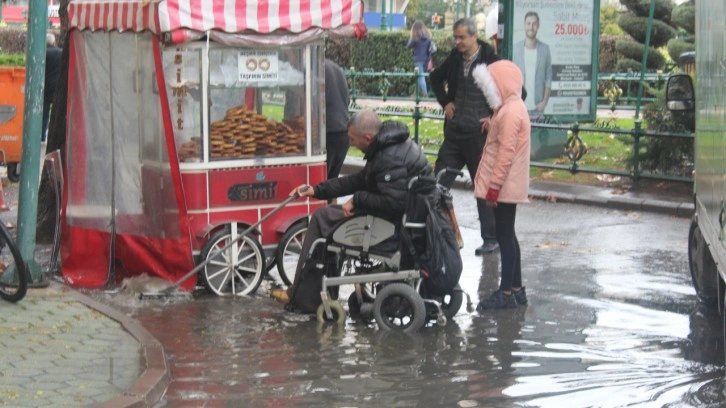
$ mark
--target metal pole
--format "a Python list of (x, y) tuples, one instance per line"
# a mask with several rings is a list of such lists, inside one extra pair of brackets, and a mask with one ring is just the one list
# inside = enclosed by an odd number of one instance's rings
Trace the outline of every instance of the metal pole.
[[(639, 115), (643, 90), (643, 84), (649, 51), (650, 40), (653, 23), (656, 0), (651, 0), (647, 29), (646, 37), (644, 54), (643, 55), (639, 82), (637, 99), (636, 104), (635, 116), (634, 117), (636, 121), (639, 119)], [(637, 151), (636, 156), (637, 158)]]
[(387, 25), (386, 18), (387, 20), (386, 13), (386, 0), (381, 0), (381, 24), (380, 28), (381, 30), (385, 30), (387, 29)]
[(29, 6), (28, 33), (28, 42), (26, 52), (26, 75), (23, 126), (23, 135), (21, 160), (22, 168), (20, 180), (18, 220), (18, 245), (24, 260), (28, 263), (32, 282), (37, 283), (42, 279), (40, 268), (34, 259), (34, 254), (36, 235), (40, 156), (40, 147), (42, 127), (43, 96), (45, 71), (45, 39), (48, 22), (46, 0), (31, 0)]
[(393, 30), (394, 24), (394, 11), (395, 13), (394, 4), (394, 0), (390, 0), (389, 9), (389, 22), (388, 27), (389, 25), (389, 30)]

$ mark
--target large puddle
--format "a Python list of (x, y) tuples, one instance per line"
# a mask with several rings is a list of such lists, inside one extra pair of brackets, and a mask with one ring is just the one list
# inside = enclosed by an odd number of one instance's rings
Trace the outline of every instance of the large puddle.
[[(159, 406), (176, 406), (183, 403), (210, 401), (226, 406), (305, 406), (372, 407), (394, 406), (501, 407), (513, 406), (542, 407), (655, 407), (724, 406), (724, 385), (722, 326), (719, 313), (698, 306), (691, 286), (685, 249), (688, 220), (650, 215), (629, 214), (572, 206), (539, 204), (518, 212), (518, 226), (530, 306), (479, 314), (462, 311), (445, 327), (430, 326), (411, 336), (379, 330), (374, 323), (364, 324), (348, 320), (344, 326), (322, 325), (306, 316), (288, 314), (269, 298), (269, 285), (264, 283), (256, 297), (236, 299), (199, 295), (192, 298), (148, 299), (124, 303), (117, 294), (111, 298), (143, 323), (163, 344), (169, 360), (172, 382)], [(468, 244), (464, 251), (465, 272), (460, 283), (476, 300), (497, 287), (498, 254), (481, 258), (472, 255), (478, 233), (470, 223), (462, 228)]]

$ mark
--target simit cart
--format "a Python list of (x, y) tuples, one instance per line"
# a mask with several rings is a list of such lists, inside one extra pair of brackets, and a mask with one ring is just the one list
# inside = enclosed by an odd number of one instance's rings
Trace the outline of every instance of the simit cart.
[[(313, 185), (325, 179), (324, 42), (326, 36), (361, 36), (365, 30), (362, 22), (363, 8), (361, 0), (285, 1), (211, 1), (199, 2), (175, 0), (127, 1), (72, 0), (69, 5), (70, 57), (65, 181), (63, 199), (61, 255), (63, 276), (75, 286), (98, 287), (145, 273), (175, 282), (199, 262), (220, 255), (199, 273), (206, 287), (214, 293), (240, 295), (254, 293), (268, 269), (276, 265), (282, 281), (290, 283), (299, 254), (293, 247), (299, 246), (311, 212), (326, 203), (315, 200), (297, 200), (278, 211), (252, 233), (237, 241), (238, 234), (281, 204), (295, 186), (305, 183)], [(194, 278), (181, 285), (188, 290), (195, 286)]]

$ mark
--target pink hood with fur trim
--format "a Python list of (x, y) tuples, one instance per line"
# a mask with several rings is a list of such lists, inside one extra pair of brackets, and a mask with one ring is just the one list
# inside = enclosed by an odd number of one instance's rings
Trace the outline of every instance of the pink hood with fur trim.
[(515, 64), (507, 60), (500, 60), (488, 66), (481, 64), (474, 69), (473, 74), (476, 83), (483, 92), (494, 112), (491, 120), (483, 155), (478, 168), (474, 184), (476, 197), (484, 199), (489, 188), (499, 190), (498, 202), (509, 203), (528, 203), (530, 143), (531, 130), (529, 116), (521, 95), (523, 80), (521, 72)]

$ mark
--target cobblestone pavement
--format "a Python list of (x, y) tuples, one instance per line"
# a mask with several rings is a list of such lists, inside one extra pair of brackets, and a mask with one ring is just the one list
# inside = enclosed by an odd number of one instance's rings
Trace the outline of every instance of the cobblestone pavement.
[[(51, 280), (46, 288), (31, 288), (24, 299), (15, 304), (0, 300), (0, 406), (17, 407), (74, 407), (100, 404), (115, 407), (126, 406), (147, 398), (158, 399), (151, 390), (149, 379), (156, 380), (166, 375), (166, 370), (162, 376), (148, 370), (149, 359), (161, 354), (163, 368), (163, 352), (159, 346), (157, 354), (147, 348), (156, 340), (146, 335), (146, 331), (122, 314), (101, 304), (62, 284)], [(3, 183), (3, 198), (10, 211), (0, 212), (0, 221), (13, 226), (17, 223), (18, 183)], [(48, 271), (51, 247), (38, 245), (35, 252), (35, 260), (44, 272)]]
[(138, 341), (123, 329), (121, 325), (107, 316), (81, 303), (71, 290), (57, 283), (53, 283), (46, 289), (31, 289), (25, 299), (16, 304), (0, 302), (0, 405), (18, 407), (41, 407), (82, 406), (109, 401), (120, 396), (133, 384), (144, 369), (142, 349)]

